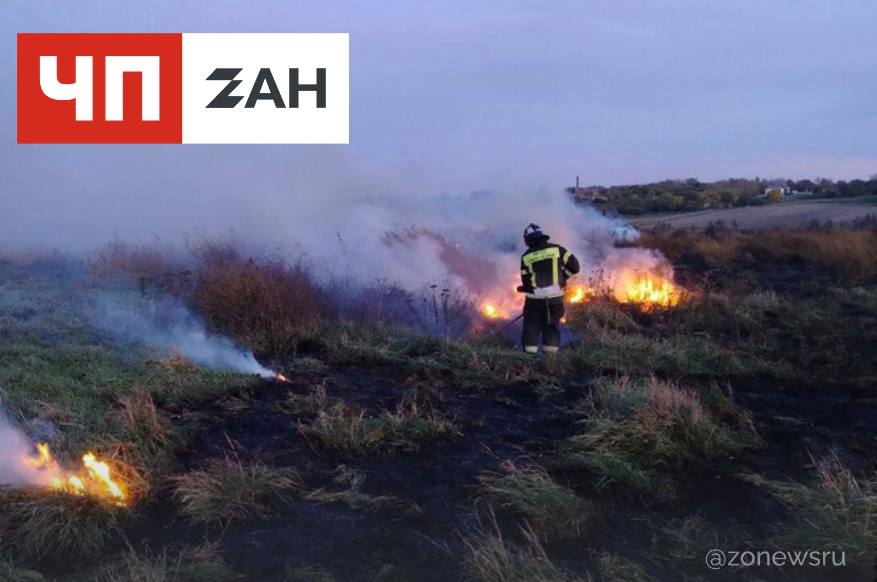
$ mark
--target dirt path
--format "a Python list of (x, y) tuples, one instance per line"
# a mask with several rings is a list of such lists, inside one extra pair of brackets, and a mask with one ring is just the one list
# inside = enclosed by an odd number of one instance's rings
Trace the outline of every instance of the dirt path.
[(631, 218), (630, 223), (639, 228), (650, 228), (663, 223), (679, 228), (698, 228), (705, 227), (711, 222), (720, 220), (729, 225), (736, 223), (740, 228), (759, 229), (803, 225), (815, 220), (822, 222), (848, 223), (870, 214), (877, 217), (877, 201), (871, 197), (860, 199), (852, 199), (845, 201), (795, 201), (763, 206), (705, 210), (685, 213), (647, 215)]

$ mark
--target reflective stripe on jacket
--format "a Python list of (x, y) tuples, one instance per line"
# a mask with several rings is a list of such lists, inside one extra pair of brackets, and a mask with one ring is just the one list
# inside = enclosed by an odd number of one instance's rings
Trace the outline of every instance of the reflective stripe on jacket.
[(524, 289), (528, 297), (540, 299), (563, 296), (567, 278), (571, 275), (577, 273), (580, 267), (577, 259), (573, 254), (561, 246), (551, 243), (543, 242), (529, 248), (521, 257), (521, 278)]

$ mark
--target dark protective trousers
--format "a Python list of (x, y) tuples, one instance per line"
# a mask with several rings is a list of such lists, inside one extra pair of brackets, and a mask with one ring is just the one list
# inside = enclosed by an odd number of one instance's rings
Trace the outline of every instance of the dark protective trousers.
[(530, 352), (538, 351), (539, 340), (541, 335), (543, 348), (547, 351), (558, 351), (560, 344), (560, 321), (565, 312), (563, 297), (544, 299), (535, 299), (527, 297), (525, 301), (523, 312), (523, 320), (522, 343), (525, 351)]

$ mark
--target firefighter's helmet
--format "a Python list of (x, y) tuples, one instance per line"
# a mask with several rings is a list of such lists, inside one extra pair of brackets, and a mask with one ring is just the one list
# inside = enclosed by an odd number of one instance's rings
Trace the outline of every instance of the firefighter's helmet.
[(543, 240), (548, 240), (549, 236), (543, 233), (541, 229), (538, 225), (531, 223), (525, 229), (523, 237), (525, 242), (529, 247)]

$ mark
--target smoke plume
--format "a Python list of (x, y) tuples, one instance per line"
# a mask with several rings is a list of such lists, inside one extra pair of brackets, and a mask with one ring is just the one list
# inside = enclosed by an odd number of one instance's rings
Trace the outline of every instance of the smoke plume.
[(251, 350), (243, 348), (224, 336), (209, 333), (204, 323), (180, 302), (168, 296), (145, 298), (134, 292), (107, 292), (96, 295), (86, 309), (89, 320), (98, 327), (109, 333), (122, 344), (144, 344), (165, 355), (180, 354), (209, 369), (235, 371), (269, 378), (274, 376), (273, 372), (258, 362)]
[(34, 447), (31, 441), (19, 430), (12, 426), (7, 419), (0, 415), (0, 485), (20, 486), (42, 484), (42, 479), (40, 473), (30, 468), (23, 462), (24, 458), (32, 454)]

